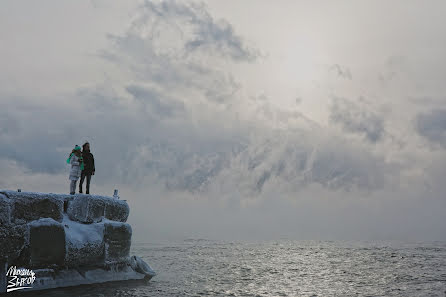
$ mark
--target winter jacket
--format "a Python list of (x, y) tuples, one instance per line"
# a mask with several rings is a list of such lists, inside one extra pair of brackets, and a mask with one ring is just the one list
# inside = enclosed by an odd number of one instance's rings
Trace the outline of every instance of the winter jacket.
[(95, 167), (93, 154), (89, 151), (83, 151), (82, 153), (84, 164), (84, 169), (82, 172), (85, 174), (91, 174), (95, 171)]
[(79, 159), (74, 153), (71, 157), (70, 161), (71, 167), (69, 178), (71, 180), (78, 180), (81, 175), (81, 171)]

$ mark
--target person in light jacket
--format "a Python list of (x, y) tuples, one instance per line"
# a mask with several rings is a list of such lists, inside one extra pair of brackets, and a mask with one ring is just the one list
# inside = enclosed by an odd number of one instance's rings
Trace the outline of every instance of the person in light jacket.
[(70, 175), (69, 173), (70, 187), (70, 194), (74, 196), (76, 188), (77, 181), (80, 177), (84, 166), (83, 164), (83, 160), (81, 152), (81, 149), (77, 144), (67, 160), (67, 163), (71, 164)]

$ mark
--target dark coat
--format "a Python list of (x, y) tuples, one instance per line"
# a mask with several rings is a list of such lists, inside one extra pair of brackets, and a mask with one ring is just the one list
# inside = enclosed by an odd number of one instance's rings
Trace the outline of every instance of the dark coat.
[(92, 174), (95, 170), (94, 158), (92, 153), (88, 151), (83, 151), (82, 153), (84, 164), (84, 169), (82, 172), (85, 174)]

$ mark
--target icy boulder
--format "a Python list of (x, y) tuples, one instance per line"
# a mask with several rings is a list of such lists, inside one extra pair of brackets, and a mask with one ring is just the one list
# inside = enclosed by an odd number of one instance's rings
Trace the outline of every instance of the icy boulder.
[(68, 267), (78, 267), (96, 265), (101, 265), (104, 261), (104, 254), (105, 250), (104, 239), (104, 224), (83, 224), (69, 220), (66, 216), (63, 222), (65, 228), (66, 240), (66, 249), (67, 247), (65, 262)]
[(5, 195), (1, 194), (0, 195), (0, 226), (2, 225), (6, 225), (10, 223), (11, 205), (10, 199), (8, 199)]
[(105, 207), (104, 217), (109, 220), (114, 221), (122, 222), (126, 222), (129, 215), (129, 207), (127, 203), (125, 201), (116, 199), (108, 199), (110, 200), (106, 200)]
[(133, 269), (138, 272), (143, 274), (148, 275), (152, 277), (156, 275), (155, 271), (145, 262), (139, 257), (137, 256), (132, 256), (130, 259), (130, 264)]
[[(32, 287), (25, 290), (39, 290), (53, 288), (115, 281), (149, 279), (156, 274), (142, 259), (135, 256), (130, 257), (132, 230), (131, 226), (126, 222), (129, 214), (129, 207), (125, 201), (103, 196), (79, 194), (75, 195), (4, 191), (0, 190), (0, 275), (4, 275), (7, 268), (15, 266), (35, 271), (36, 281)], [(0, 277), (0, 293), (6, 291), (7, 277)]]
[(105, 259), (105, 263), (117, 263), (122, 262), (128, 260), (130, 250), (132, 230), (130, 225), (125, 223), (117, 222), (108, 222), (104, 224)]
[(57, 265), (64, 266), (65, 254), (66, 250), (65, 232), (63, 225), (50, 218), (41, 218), (41, 219), (34, 221), (29, 224), (29, 237), (30, 263), (31, 267), (43, 267)]
[(26, 225), (0, 225), (0, 265), (8, 259), (16, 260), (20, 255), (22, 251), (26, 246), (27, 242), (28, 229)]
[(69, 204), (67, 212), (70, 219), (84, 223), (93, 223), (100, 222), (104, 218), (114, 221), (125, 222), (129, 214), (129, 208), (126, 202), (121, 200), (106, 197), (86, 195), (79, 195), (72, 200)]
[(62, 221), (63, 205), (63, 201), (52, 197), (36, 197), (22, 196), (16, 199), (13, 199), (13, 210), (12, 215), (15, 220), (24, 220), (27, 222), (39, 219), (40, 218), (51, 218), (57, 221)]

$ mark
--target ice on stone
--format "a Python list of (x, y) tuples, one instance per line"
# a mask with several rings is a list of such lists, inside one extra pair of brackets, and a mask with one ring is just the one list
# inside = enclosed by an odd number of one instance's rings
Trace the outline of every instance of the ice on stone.
[(70, 219), (84, 223), (93, 223), (100, 222), (104, 218), (115, 221), (122, 222), (126, 222), (129, 212), (129, 208), (126, 202), (121, 200), (113, 199), (106, 197), (90, 195), (79, 195), (70, 202), (67, 212)]
[[(36, 281), (31, 290), (37, 290), (113, 281), (149, 279), (155, 275), (153, 269), (139, 257), (129, 257), (131, 244), (132, 230), (131, 226), (126, 223), (129, 213), (129, 207), (125, 201), (103, 196), (78, 194), (74, 195), (30, 192), (21, 192), (0, 190), (0, 267), (16, 266), (32, 269), (36, 272)], [(5, 278), (0, 278), (0, 292), (6, 291)]]
[(29, 237), (30, 259), (30, 263), (31, 267), (45, 267), (55, 265), (63, 266), (64, 264), (66, 248), (65, 231), (62, 224), (50, 218), (43, 218), (38, 220), (34, 221), (29, 224)]
[(64, 225), (66, 238), (66, 249), (67, 247), (65, 262), (68, 267), (94, 266), (104, 262), (104, 253), (105, 249), (104, 244), (104, 224), (83, 224), (69, 220), (69, 219), (66, 215), (62, 223)]
[(116, 263), (126, 261), (128, 261), (131, 243), (132, 230), (130, 225), (126, 223), (108, 221), (104, 223), (105, 259), (106, 263)]

